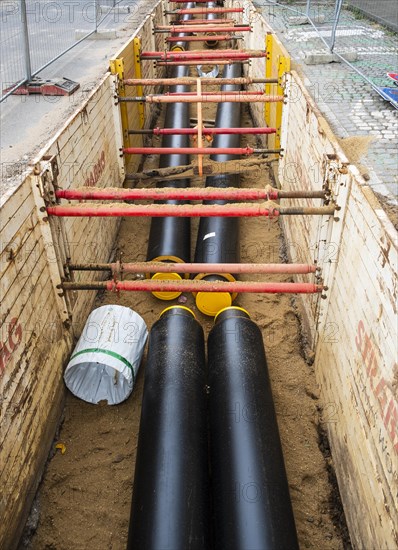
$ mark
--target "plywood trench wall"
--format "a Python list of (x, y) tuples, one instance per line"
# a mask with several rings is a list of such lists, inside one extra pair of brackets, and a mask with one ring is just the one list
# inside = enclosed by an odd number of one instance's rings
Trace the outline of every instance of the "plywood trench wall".
[[(81, 293), (65, 301), (56, 286), (64, 275), (62, 265), (68, 255), (72, 262), (109, 262), (119, 223), (112, 219), (92, 219), (78, 218), (46, 220), (45, 212), (39, 210), (45, 205), (40, 191), (46, 179), (50, 188), (52, 179), (63, 189), (87, 186), (122, 186), (125, 170), (120, 151), (123, 141), (119, 107), (115, 104), (116, 78), (108, 73), (101, 80), (87, 99), (39, 155), (34, 165), (16, 188), (1, 198), (1, 269), (0, 273), (2, 290), (0, 368), (0, 451), (2, 460), (0, 474), (0, 548), (13, 549), (17, 543), (31, 506), (60, 417), (64, 397), (63, 370), (76, 337), (80, 333), (93, 304), (94, 292)], [(114, 56), (124, 56), (126, 76), (135, 76), (132, 64), (132, 42), (134, 36), (142, 36), (145, 49), (163, 49), (151, 33), (154, 24), (164, 24), (163, 3), (159, 2), (153, 14), (147, 17), (122, 50)], [(146, 63), (144, 76), (157, 77), (153, 63)], [(138, 127), (133, 105), (129, 114), (131, 128)], [(99, 275), (84, 273), (84, 279), (95, 280)]]
[[(328, 432), (336, 472), (352, 542), (355, 548), (374, 548), (388, 550), (398, 547), (398, 366), (396, 362), (397, 269), (398, 247), (397, 233), (372, 191), (361, 177), (356, 167), (350, 164), (328, 124), (316, 107), (299, 76), (293, 70), (286, 80), (287, 103), (284, 108), (281, 145), (285, 150), (276, 170), (276, 177), (283, 189), (299, 189), (318, 190), (327, 182), (341, 210), (336, 213), (336, 220), (316, 217), (289, 217), (282, 220), (290, 261), (312, 263), (315, 259), (322, 270), (325, 283), (329, 288), (326, 300), (305, 296), (300, 302), (309, 339), (315, 351), (315, 370), (320, 389), (323, 408), (321, 422)], [(252, 48), (264, 40), (264, 35), (273, 31), (248, 0), (238, 3), (245, 8), (245, 21), (251, 21), (253, 32), (245, 37), (244, 47)], [(254, 77), (264, 76), (265, 66), (261, 60), (253, 60), (245, 72)], [(264, 108), (253, 105), (252, 113), (256, 123), (264, 126)], [(300, 204), (317, 205), (320, 201), (300, 200)], [(297, 201), (283, 201), (287, 205), (295, 205)]]

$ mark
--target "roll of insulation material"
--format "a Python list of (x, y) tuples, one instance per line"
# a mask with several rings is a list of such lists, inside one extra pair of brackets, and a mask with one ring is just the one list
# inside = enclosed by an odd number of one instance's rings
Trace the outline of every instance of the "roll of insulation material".
[(74, 395), (85, 401), (95, 404), (105, 400), (111, 405), (120, 403), (128, 398), (133, 389), (137, 373), (140, 365), (148, 334), (147, 326), (141, 316), (129, 308), (117, 305), (106, 305), (92, 311), (88, 318), (83, 331), (66, 368), (64, 375), (65, 384)]

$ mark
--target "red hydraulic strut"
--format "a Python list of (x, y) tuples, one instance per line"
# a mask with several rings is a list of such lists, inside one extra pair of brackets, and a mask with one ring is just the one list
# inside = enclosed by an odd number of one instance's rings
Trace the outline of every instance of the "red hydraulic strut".
[[(231, 135), (238, 134), (249, 135), (247, 134), (256, 135), (272, 134), (276, 133), (276, 128), (265, 128), (202, 128), (202, 135), (216, 135), (220, 134)], [(198, 135), (198, 128), (153, 128), (155, 129), (141, 130), (130, 130), (129, 133), (132, 134), (167, 135)]]
[[(134, 148), (123, 148), (122, 151), (125, 154), (140, 154), (145, 155), (157, 154), (161, 155), (186, 154), (194, 154), (211, 155), (218, 154), (241, 155), (249, 156), (255, 153), (257, 151), (251, 147), (241, 148), (228, 148), (198, 147), (178, 148), (156, 147), (138, 147)], [(267, 150), (262, 150), (260, 151), (264, 152)]]
[[(172, 11), (167, 11), (164, 13), (171, 15), (178, 15), (195, 14), (199, 15), (214, 14), (237, 13), (243, 13), (245, 9), (241, 8), (187, 8), (183, 9), (176, 9)], [(211, 20), (211, 23), (214, 24), (214, 20)], [(210, 20), (203, 20), (207, 22)], [(198, 22), (195, 19), (194, 22)], [(186, 21), (183, 22), (186, 23)]]
[(57, 199), (77, 200), (239, 200), (263, 200), (267, 199), (278, 200), (278, 190), (254, 189), (230, 188), (201, 188), (197, 189), (187, 188), (150, 188), (142, 189), (138, 188), (130, 189), (109, 188), (99, 189), (82, 188), (80, 189), (58, 190), (54, 192)]
[[(174, 61), (191, 61), (222, 60), (244, 60), (252, 58), (264, 58), (268, 54), (264, 51), (250, 50), (246, 51), (242, 50), (225, 50), (207, 51), (197, 51), (176, 52), (172, 51), (164, 52), (153, 51), (143, 52), (140, 59)], [(195, 32), (190, 27), (186, 32)], [(215, 28), (215, 32), (221, 31), (221, 29)], [(222, 29), (223, 32), (226, 29)]]
[(249, 32), (253, 29), (249, 26), (224, 26), (218, 25), (212, 26), (208, 24), (204, 25), (200, 25), (196, 26), (192, 25), (185, 26), (179, 25), (175, 25), (168, 29), (155, 28), (154, 33), (163, 33), (178, 34), (182, 32), (225, 32), (229, 33), (238, 32)]
[(277, 217), (281, 215), (333, 215), (338, 207), (335, 205), (315, 207), (281, 207), (271, 202), (265, 202), (258, 204), (234, 203), (218, 205), (211, 205), (203, 204), (197, 205), (177, 204), (151, 204), (147, 205), (111, 204), (84, 204), (76, 206), (53, 206), (46, 208), (48, 215), (63, 217), (271, 217)]
[[(186, 0), (169, 0), (170, 3), (186, 3)], [(196, 3), (206, 3), (209, 1), (207, 0), (196, 0)]]
[(222, 92), (214, 95), (205, 93), (198, 95), (192, 95), (189, 92), (172, 95), (153, 95), (130, 97), (126, 97), (118, 96), (118, 102), (135, 102), (158, 103), (217, 103), (221, 102), (240, 103), (254, 103), (259, 102), (263, 103), (276, 102), (281, 102), (285, 100), (284, 96), (272, 95), (266, 95), (262, 92), (257, 92), (254, 94), (249, 94), (245, 92)]
[[(248, 96), (257, 96), (266, 93), (261, 90), (253, 90), (247, 91), (246, 89), (243, 93)], [(211, 96), (222, 96), (223, 92), (217, 91), (205, 91), (207, 92), (202, 92), (202, 96), (206, 97)], [(162, 95), (169, 96), (181, 96), (181, 92), (167, 92)], [(233, 96), (238, 96), (242, 95), (242, 91), (230, 91), (229, 94)], [(191, 92), (183, 92), (183, 95), (188, 96), (198, 96), (196, 91)], [(180, 42), (182, 40), (179, 38)]]
[(211, 205), (178, 205), (168, 204), (142, 205), (110, 204), (102, 205), (84, 204), (76, 206), (55, 206), (46, 208), (49, 215), (60, 217), (175, 217), (244, 217), (248, 216), (252, 217), (256, 216), (275, 217), (279, 215), (279, 211), (259, 204), (253, 204), (247, 205), (243, 203), (241, 204)]
[[(228, 35), (220, 35), (202, 36), (196, 35), (198, 36), (188, 36), (184, 37), (184, 42), (208, 42), (209, 40), (214, 41), (223, 41), (228, 40), (232, 38), (239, 38), (234, 36)], [(177, 36), (175, 37), (168, 37), (166, 38), (166, 42), (170, 43), (177, 42), (181, 42), (181, 38)]]
[(225, 26), (234, 24), (236, 22), (232, 19), (221, 19), (210, 21), (206, 19), (197, 19), (190, 21), (186, 21), (182, 19), (176, 21), (176, 23), (187, 25), (206, 25), (210, 24), (225, 25)]
[(304, 264), (275, 264), (225, 263), (184, 263), (148, 262), (124, 263), (116, 262), (107, 264), (68, 264), (68, 269), (72, 271), (111, 271), (118, 276), (123, 273), (181, 273), (194, 274), (217, 273), (236, 274), (241, 273), (250, 274), (306, 274), (315, 273), (318, 269), (316, 265)]
[(319, 285), (311, 283), (285, 283), (281, 282), (277, 283), (267, 282), (229, 282), (219, 281), (213, 282), (201, 280), (159, 281), (153, 280), (123, 281), (110, 281), (86, 283), (64, 282), (59, 287), (68, 290), (94, 290), (105, 289), (109, 291), (124, 291), (175, 292), (207, 292), (254, 293), (290, 293), (309, 294), (320, 293), (326, 289), (323, 285)]
[(302, 198), (325, 199), (327, 192), (324, 190), (315, 191), (297, 190), (280, 190), (268, 186), (262, 189), (254, 188), (216, 188), (212, 187), (198, 188), (175, 188), (171, 187), (157, 188), (135, 188), (131, 189), (111, 188), (92, 188), (88, 187), (55, 191), (56, 199), (79, 200), (183, 200), (187, 201), (200, 200), (233, 200), (237, 201), (250, 200), (274, 200), (294, 198), (297, 199)]
[[(198, 61), (171, 61), (168, 60), (164, 61), (156, 61), (156, 67), (165, 66), (169, 67), (174, 66), (191, 66), (198, 65)], [(232, 63), (231, 60), (221, 59), (212, 59), (207, 63), (213, 65), (215, 64), (220, 65), (228, 65)], [(248, 64), (250, 60), (245, 58), (243, 59), (233, 59), (233, 63)], [(206, 63), (206, 59), (201, 59), (202, 63)], [(208, 38), (211, 39), (211, 37)]]

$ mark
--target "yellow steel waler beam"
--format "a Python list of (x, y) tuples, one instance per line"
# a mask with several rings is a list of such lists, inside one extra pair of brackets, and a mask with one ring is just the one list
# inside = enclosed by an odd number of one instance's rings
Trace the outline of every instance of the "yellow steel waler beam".
[[(124, 81), (124, 62), (123, 58), (119, 58), (110, 60), (110, 70), (111, 74), (118, 76), (118, 95), (122, 97), (126, 96)], [(119, 106), (121, 114), (121, 118), (123, 134), (123, 141), (125, 148), (130, 146), (129, 128), (128, 113), (128, 107), (127, 103), (119, 103)]]
[[(137, 37), (133, 39), (133, 50), (134, 58), (133, 56), (134, 68), (134, 77), (138, 79), (142, 78), (141, 53), (141, 38)], [(140, 128), (144, 128), (145, 120), (145, 104), (141, 101), (138, 105), (139, 118)], [(136, 95), (141, 97), (144, 95), (143, 86), (136, 86)]]
[[(267, 53), (266, 64), (266, 78), (278, 78), (278, 85), (270, 84), (266, 86), (266, 94), (284, 95), (283, 78), (286, 73), (290, 71), (291, 65), (290, 57), (285, 49), (274, 34), (266, 34), (266, 49)], [(280, 148), (281, 128), (283, 103), (270, 103), (265, 105), (265, 118), (267, 126), (275, 127), (277, 131), (276, 134), (269, 137), (268, 144), (269, 148)]]
[[(265, 47), (267, 55), (265, 65), (266, 73), (265, 75), (267, 79), (273, 77), (272, 56), (272, 47), (273, 43), (272, 38), (272, 34), (267, 33), (266, 38), (266, 42)], [(265, 104), (265, 119), (267, 127), (277, 127), (271, 125), (271, 105)], [(270, 96), (272, 92), (272, 84), (266, 84), (265, 89), (265, 93)], [(268, 139), (268, 144), (269, 146), (272, 140)], [(275, 142), (273, 140), (273, 145)]]
[[(279, 82), (277, 86), (277, 94), (284, 95), (284, 82), (283, 84), (284, 75), (288, 72), (290, 72), (291, 61), (289, 56), (285, 56), (281, 54), (278, 57), (278, 78)], [(284, 103), (280, 102), (276, 107), (276, 113), (277, 131), (275, 137), (275, 147), (280, 148), (281, 129), (282, 121), (282, 114)]]

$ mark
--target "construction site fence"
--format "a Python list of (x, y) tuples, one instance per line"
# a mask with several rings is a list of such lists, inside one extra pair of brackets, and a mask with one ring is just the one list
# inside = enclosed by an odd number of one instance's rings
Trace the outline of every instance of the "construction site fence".
[(396, 34), (398, 30), (398, 3), (385, 0), (378, 2), (367, 0), (259, 0), (255, 3), (263, 8), (263, 15), (273, 28), (286, 33), (303, 33), (303, 42), (310, 36), (312, 49), (316, 52), (335, 53), (336, 59), (346, 64), (378, 92), (380, 87), (391, 85), (386, 73), (395, 71), (392, 61), (396, 55)]
[(7, 0), (0, 2), (1, 44), (0, 75), (0, 102), (2, 102), (20, 86), (26, 83), (73, 48), (100, 30), (109, 30), (126, 23), (132, 24), (142, 10), (148, 11), (147, 3), (139, 0), (82, 0), (78, 2), (71, 0)]

